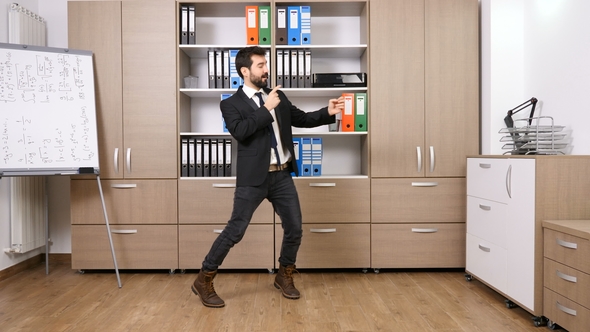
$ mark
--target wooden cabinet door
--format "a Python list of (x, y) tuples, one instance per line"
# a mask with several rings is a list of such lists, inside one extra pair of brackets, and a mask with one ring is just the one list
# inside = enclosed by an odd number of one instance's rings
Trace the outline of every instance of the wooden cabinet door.
[(425, 9), (425, 130), (424, 157), (427, 177), (454, 176), (466, 176), (465, 156), (479, 154), (479, 44), (478, 0), (452, 0), (448, 1), (425, 0)]
[(159, 2), (153, 1), (148, 4), (144, 2), (124, 1), (122, 5), (123, 90), (124, 94), (123, 101), (124, 146), (123, 157), (126, 161), (124, 169), (125, 178), (177, 178), (178, 148), (176, 110), (176, 60), (177, 32), (175, 6), (169, 2)]
[(424, 144), (424, 1), (390, 0), (371, 1), (370, 12), (370, 28), (371, 34), (370, 51), (371, 75), (369, 75), (370, 85), (370, 103), (371, 115), (370, 119), (371, 141), (371, 177), (417, 177), (424, 176), (423, 154)]
[(114, 1), (93, 1), (87, 2), (70, 1), (68, 5), (68, 48), (93, 51), (94, 59), (95, 93), (99, 156), (101, 177), (111, 179), (122, 178), (123, 161), (115, 151), (121, 150), (123, 145), (123, 114), (122, 75), (121, 20), (121, 3)]

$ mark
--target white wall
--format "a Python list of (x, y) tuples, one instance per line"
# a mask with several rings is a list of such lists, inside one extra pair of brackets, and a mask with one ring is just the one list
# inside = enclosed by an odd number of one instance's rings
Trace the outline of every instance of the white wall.
[[(590, 1), (584, 0), (481, 0), (482, 14), (482, 154), (500, 154), (504, 152), (498, 131), (504, 126), (503, 120), (507, 111), (535, 96), (539, 101), (535, 115), (552, 116), (556, 125), (563, 125), (570, 134), (572, 147), (569, 153), (577, 155), (590, 154), (590, 132), (587, 128), (590, 121), (590, 115), (585, 97), (590, 89), (590, 68), (588, 64), (590, 57), (590, 20), (586, 19), (590, 11)], [(530, 108), (518, 113), (515, 118), (528, 115)]]
[[(482, 154), (502, 154), (499, 130), (503, 127), (503, 119), (508, 110), (534, 96), (539, 99), (538, 114), (553, 116), (557, 124), (564, 125), (571, 130), (573, 147), (571, 154), (590, 154), (590, 130), (586, 130), (590, 122), (590, 112), (584, 97), (590, 90), (590, 20), (586, 19), (590, 11), (590, 1), (584, 0), (480, 0), (482, 27)], [(50, 205), (49, 210), (51, 246), (50, 253), (71, 253), (69, 202), (69, 178), (55, 177), (49, 180)], [(48, 24), (48, 47), (67, 47), (67, 0), (21, 0), (17, 2), (34, 11), (46, 19)], [(5, 180), (0, 180), (0, 249), (9, 246), (8, 199), (8, 188)], [(8, 42), (8, 27), (7, 18), (8, 6), (13, 0), (0, 0), (0, 42)], [(0, 270), (22, 261), (24, 257), (12, 257), (0, 252)], [(518, 114), (528, 113), (528, 109)]]

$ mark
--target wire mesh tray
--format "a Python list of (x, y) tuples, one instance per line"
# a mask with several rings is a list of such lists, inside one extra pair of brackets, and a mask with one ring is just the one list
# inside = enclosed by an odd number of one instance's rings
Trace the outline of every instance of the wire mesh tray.
[[(498, 133), (507, 134), (500, 138), (500, 142), (510, 142), (503, 145), (502, 149), (509, 151), (504, 154), (519, 154), (523, 155), (532, 154), (566, 154), (562, 150), (567, 148), (568, 144), (566, 140), (566, 134), (562, 132), (566, 126), (554, 125), (553, 118), (545, 116), (543, 117), (535, 117), (515, 120), (511, 123), (513, 127), (502, 128)], [(525, 123), (521, 126), (517, 126), (518, 123)], [(544, 122), (544, 124), (539, 123)]]

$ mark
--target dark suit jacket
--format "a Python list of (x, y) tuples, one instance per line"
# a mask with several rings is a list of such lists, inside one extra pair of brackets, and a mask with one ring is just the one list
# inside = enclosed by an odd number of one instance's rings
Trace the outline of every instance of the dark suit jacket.
[[(271, 140), (268, 125), (274, 121), (267, 107), (258, 107), (255, 102), (246, 96), (241, 87), (232, 96), (220, 102), (221, 111), (228, 130), (237, 141), (237, 186), (257, 186), (262, 184), (267, 176), (270, 163)], [(310, 128), (335, 122), (335, 116), (330, 116), (326, 107), (313, 112), (305, 112), (292, 105), (283, 92), (279, 90), (280, 103), (275, 109), (276, 116), (280, 129), (281, 140), (284, 147), (288, 149), (293, 157), (290, 164), (291, 169), (298, 176), (299, 171), (296, 165), (292, 133), (292, 126)], [(270, 93), (270, 89), (264, 88), (266, 94)]]

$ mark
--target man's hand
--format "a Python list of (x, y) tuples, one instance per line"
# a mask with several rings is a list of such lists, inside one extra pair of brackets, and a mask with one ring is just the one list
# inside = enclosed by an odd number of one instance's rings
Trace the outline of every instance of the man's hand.
[(344, 97), (341, 96), (337, 99), (330, 99), (329, 102), (328, 107), (328, 111), (330, 115), (334, 115), (340, 113), (344, 110)]
[(281, 85), (276, 85), (268, 95), (264, 105), (269, 111), (275, 108), (279, 105), (280, 101), (280, 99), (278, 95), (277, 90), (281, 88)]

